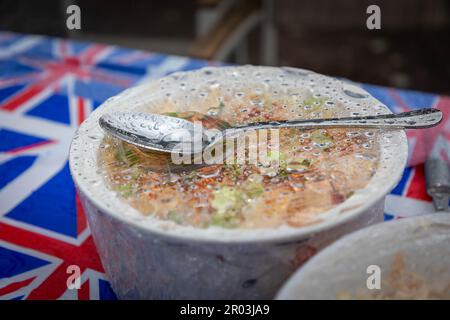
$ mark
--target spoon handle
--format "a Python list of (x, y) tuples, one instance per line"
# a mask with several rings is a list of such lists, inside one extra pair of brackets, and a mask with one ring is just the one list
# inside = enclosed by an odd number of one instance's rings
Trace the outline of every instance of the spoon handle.
[(322, 119), (292, 120), (282, 121), (259, 122), (247, 124), (243, 126), (238, 126), (228, 129), (224, 132), (226, 136), (232, 136), (241, 132), (251, 130), (282, 128), (291, 127), (309, 129), (339, 127), (373, 128), (388, 129), (417, 129), (433, 127), (439, 123), (442, 119), (442, 113), (440, 110), (429, 108), (422, 109), (395, 114), (387, 114), (371, 116)]

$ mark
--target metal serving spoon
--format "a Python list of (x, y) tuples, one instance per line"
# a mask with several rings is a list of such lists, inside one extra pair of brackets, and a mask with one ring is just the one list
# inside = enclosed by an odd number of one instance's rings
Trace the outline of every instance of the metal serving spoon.
[(416, 129), (427, 128), (437, 125), (442, 119), (442, 111), (435, 109), (427, 108), (398, 114), (387, 114), (372, 116), (323, 119), (292, 120), (282, 121), (259, 122), (218, 130), (205, 129), (201, 125), (176, 117), (147, 113), (125, 112), (115, 112), (102, 115), (99, 120), (99, 124), (103, 130), (115, 137), (139, 147), (154, 151), (170, 153), (195, 154), (202, 151), (222, 139), (236, 137), (242, 133), (251, 130), (283, 128), (292, 127), (306, 129), (329, 128), (335, 127), (346, 128), (354, 127), (359, 128), (402, 129)]

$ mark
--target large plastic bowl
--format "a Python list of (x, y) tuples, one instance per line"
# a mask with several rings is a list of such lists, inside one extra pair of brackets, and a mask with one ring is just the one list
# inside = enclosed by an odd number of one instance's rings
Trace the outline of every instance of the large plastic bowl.
[(103, 103), (81, 126), (72, 143), (70, 153), (70, 169), (86, 213), (91, 231), (109, 280), (119, 299), (173, 298), (179, 299), (270, 299), (296, 268), (323, 247), (344, 234), (382, 220), (385, 195), (399, 182), (407, 157), (407, 141), (404, 131), (392, 131), (381, 134), (381, 160), (379, 168), (364, 190), (360, 190), (347, 200), (331, 210), (322, 214), (322, 222), (298, 228), (283, 226), (275, 229), (233, 230), (216, 228), (198, 229), (143, 216), (124, 202), (112, 191), (108, 189), (97, 166), (97, 154), (104, 135), (98, 124), (99, 117), (106, 112), (118, 110), (142, 110), (157, 100), (178, 95), (182, 99), (196, 88), (219, 85), (224, 87), (237, 85), (262, 86), (279, 94), (290, 88), (308, 89), (327, 95), (332, 95), (344, 103), (362, 109), (361, 114), (391, 113), (384, 105), (357, 86), (302, 69), (245, 66), (241, 67), (207, 68), (191, 72), (179, 72), (164, 78), (129, 89)]
[[(422, 216), (403, 219), (381, 223), (358, 231), (346, 236), (332, 244), (310, 260), (291, 277), (277, 295), (277, 299), (297, 299), (301, 300), (320, 299), (450, 299), (450, 213), (436, 213)], [(381, 277), (377, 288), (374, 276)]]

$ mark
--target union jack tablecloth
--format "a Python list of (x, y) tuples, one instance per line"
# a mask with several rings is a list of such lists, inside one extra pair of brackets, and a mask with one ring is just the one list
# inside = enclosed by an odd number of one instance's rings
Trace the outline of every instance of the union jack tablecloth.
[[(115, 295), (107, 281), (70, 176), (67, 159), (70, 141), (78, 125), (105, 99), (134, 84), (163, 76), (174, 71), (196, 69), (213, 63), (181, 57), (170, 56), (112, 46), (78, 42), (39, 36), (0, 32), (0, 299), (116, 299)], [(448, 115), (450, 108), (450, 97), (362, 84), (364, 88), (394, 111), (399, 112), (418, 107), (433, 106), (445, 112), (445, 121), (437, 128), (429, 130), (426, 137), (422, 130), (408, 132), (411, 152), (409, 167), (404, 171), (403, 178), (386, 200), (386, 220), (421, 214), (434, 211), (425, 189), (423, 163), (425, 156), (433, 151), (445, 156), (450, 138), (450, 123)], [(67, 268), (71, 265), (78, 265), (82, 272), (80, 290), (67, 289)]]

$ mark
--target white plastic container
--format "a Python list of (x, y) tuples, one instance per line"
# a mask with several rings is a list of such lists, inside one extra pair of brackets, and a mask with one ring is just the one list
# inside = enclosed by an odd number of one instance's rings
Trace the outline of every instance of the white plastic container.
[(200, 229), (145, 217), (125, 203), (112, 191), (108, 189), (97, 167), (97, 153), (104, 134), (98, 125), (98, 119), (105, 112), (120, 110), (140, 110), (165, 96), (181, 95), (191, 91), (189, 87), (210, 85), (233, 86), (239, 83), (262, 85), (274, 90), (297, 87), (333, 95), (355, 109), (364, 109), (363, 114), (389, 113), (389, 110), (365, 91), (351, 84), (301, 69), (245, 66), (241, 67), (207, 68), (191, 72), (175, 73), (165, 78), (129, 89), (103, 103), (81, 126), (73, 140), (70, 152), (70, 168), (96, 244), (107, 275), (116, 294), (123, 299), (270, 299), (296, 268), (323, 247), (344, 234), (382, 220), (385, 195), (399, 182), (407, 157), (407, 141), (404, 131), (393, 131), (381, 134), (381, 165), (364, 190), (360, 190), (343, 203), (322, 214), (323, 221), (300, 228), (285, 226), (274, 229), (260, 229), (250, 230), (211, 228)]
[[(450, 213), (436, 213), (382, 223), (358, 231), (346, 236), (329, 246), (309, 261), (290, 278), (277, 295), (277, 299), (336, 299), (340, 298), (351, 299), (374, 299), (378, 298), (391, 299), (423, 299), (450, 298)], [(375, 273), (374, 265), (380, 272), (375, 276), (380, 276), (379, 287), (373, 277)], [(398, 264), (399, 256), (404, 264)]]

